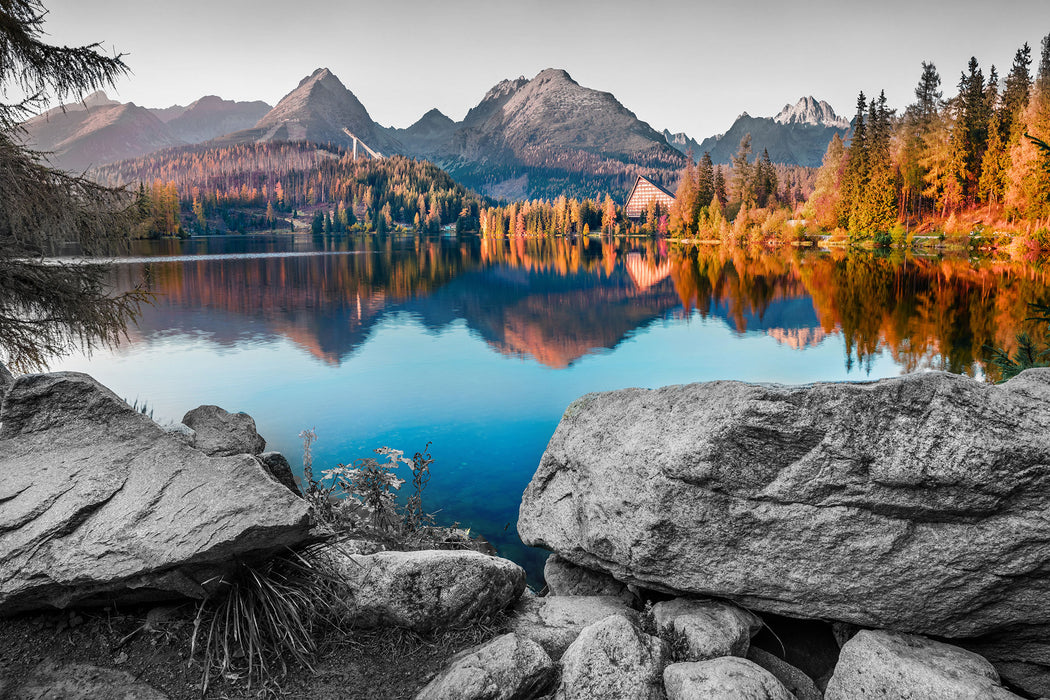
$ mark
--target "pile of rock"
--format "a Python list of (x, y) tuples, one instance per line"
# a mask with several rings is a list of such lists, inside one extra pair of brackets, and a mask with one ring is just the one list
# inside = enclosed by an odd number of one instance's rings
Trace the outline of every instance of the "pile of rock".
[[(77, 604), (137, 602), (183, 596), (205, 598), (209, 581), (215, 581), (241, 561), (260, 560), (306, 539), (310, 526), (307, 504), (268, 472), (263, 442), (250, 417), (204, 406), (188, 414), (198, 429), (165, 430), (86, 374), (64, 373), (23, 375), (6, 381), (0, 412), (0, 614)], [(231, 418), (242, 427), (238, 432), (222, 432), (214, 422)]]
[[(663, 681), (670, 697), (784, 697), (787, 675), (765, 665), (780, 684), (745, 670), (739, 632), (751, 615), (702, 600), (713, 595), (760, 614), (825, 621), (844, 643), (832, 676), (808, 679), (819, 686), (792, 689), (797, 697), (863, 698), (868, 697), (981, 698), (1018, 697), (1000, 685), (1000, 675), (1016, 692), (1050, 696), (1050, 390), (1050, 370), (1031, 370), (998, 387), (938, 371), (869, 383), (791, 387), (723, 382), (586, 395), (569, 406), (524, 497), (518, 528), (526, 544), (544, 547), (588, 571), (573, 580), (607, 573), (606, 594), (629, 590), (678, 598), (654, 607), (663, 626), (672, 611), (695, 611), (671, 621), (672, 634), (694, 655), (705, 654), (703, 643), (726, 650), (715, 671), (702, 660), (668, 666)], [(756, 690), (730, 695), (681, 689), (722, 686), (730, 678)]]

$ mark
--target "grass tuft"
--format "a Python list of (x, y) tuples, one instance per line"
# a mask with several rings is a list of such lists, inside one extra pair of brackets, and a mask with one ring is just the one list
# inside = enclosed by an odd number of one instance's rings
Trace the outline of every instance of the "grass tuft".
[(319, 648), (319, 642), (325, 630), (337, 630), (345, 614), (345, 579), (323, 550), (334, 545), (327, 541), (314, 542), (294, 550), (290, 549), (259, 565), (239, 564), (235, 572), (220, 579), (218, 593), (200, 604), (195, 617), (190, 653), (195, 659), (200, 652), (202, 664), (201, 695), (206, 693), (214, 675), (227, 679), (246, 679), (249, 684), (271, 685), (288, 673), (289, 663), (312, 670)]

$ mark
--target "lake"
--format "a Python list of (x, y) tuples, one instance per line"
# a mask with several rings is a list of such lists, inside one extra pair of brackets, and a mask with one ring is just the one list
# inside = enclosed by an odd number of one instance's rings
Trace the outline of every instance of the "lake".
[(1028, 302), (1050, 302), (1048, 271), (1040, 262), (952, 259), (837, 252), (754, 252), (716, 248), (683, 251), (653, 240), (580, 238), (486, 240), (470, 237), (255, 235), (137, 243), (131, 257), (117, 262), (112, 273), (118, 288), (145, 286), (157, 295), (120, 348), (61, 358), (50, 368), (89, 372), (128, 401), (146, 402), (157, 421), (176, 421), (200, 403), (250, 413), (268, 444), (301, 469), (300, 430), (316, 429), (315, 471), (364, 456), (385, 445), (413, 453), (429, 442), (435, 461), (423, 505), (444, 524), (456, 522), (488, 537), (502, 554), (525, 566), (533, 583), (539, 580), (545, 553), (522, 546), (515, 529), (519, 500), (567, 404), (586, 392), (723, 379), (787, 383), (872, 379), (937, 368), (984, 378), (989, 355), (984, 344), (1009, 345), (1025, 320)]

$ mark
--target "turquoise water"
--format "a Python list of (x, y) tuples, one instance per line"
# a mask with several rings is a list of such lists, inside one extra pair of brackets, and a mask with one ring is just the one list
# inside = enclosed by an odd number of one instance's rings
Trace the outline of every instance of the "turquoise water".
[[(214, 404), (253, 415), (270, 448), (283, 452), (294, 466), (301, 460), (300, 430), (316, 429), (315, 471), (367, 455), (384, 444), (412, 453), (430, 442), (435, 462), (423, 505), (445, 523), (457, 522), (487, 536), (503, 554), (525, 565), (535, 582), (546, 554), (523, 546), (514, 531), (521, 496), (566, 405), (586, 392), (724, 379), (789, 383), (896, 376), (916, 360), (886, 346), (857, 358), (854, 347), (887, 341), (844, 334), (841, 321), (823, 319), (805, 285), (809, 262), (792, 259), (743, 284), (744, 272), (722, 264), (723, 282), (691, 298), (681, 263), (664, 275), (675, 255), (650, 244), (583, 242), (503, 242), (490, 247), (475, 239), (387, 240), (274, 236), (142, 245), (132, 262), (117, 262), (114, 278), (121, 287), (146, 282), (158, 295), (122, 347), (62, 358), (51, 369), (89, 372), (124, 398), (147, 402), (157, 421), (177, 420), (198, 404)], [(938, 350), (919, 358), (927, 365), (938, 363)]]

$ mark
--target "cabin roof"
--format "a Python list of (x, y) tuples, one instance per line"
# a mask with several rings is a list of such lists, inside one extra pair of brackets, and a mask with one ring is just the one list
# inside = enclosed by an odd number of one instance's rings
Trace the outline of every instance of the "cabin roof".
[(660, 185), (654, 182), (650, 179), (642, 175), (638, 175), (629, 195), (625, 201), (625, 205), (630, 202), (635, 193), (636, 190), (641, 181), (644, 180), (651, 185), (672, 199), (675, 199), (675, 195)]

